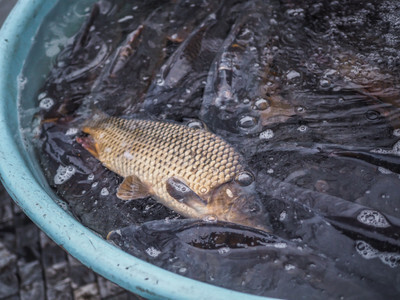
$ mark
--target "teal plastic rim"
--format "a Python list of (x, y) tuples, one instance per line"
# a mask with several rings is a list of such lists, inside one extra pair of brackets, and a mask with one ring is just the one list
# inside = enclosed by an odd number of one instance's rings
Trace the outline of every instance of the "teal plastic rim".
[(18, 77), (23, 67), (34, 37), (43, 19), (56, 4), (57, 0), (19, 0), (0, 31), (0, 177), (5, 187), (13, 199), (37, 226), (59, 245), (77, 259), (97, 273), (126, 289), (149, 299), (254, 299), (272, 299), (242, 293), (218, 287), (178, 275), (150, 264), (128, 254), (113, 246), (79, 223), (58, 205), (46, 191), (45, 186), (31, 171), (27, 161), (28, 157), (19, 128), (18, 113)]

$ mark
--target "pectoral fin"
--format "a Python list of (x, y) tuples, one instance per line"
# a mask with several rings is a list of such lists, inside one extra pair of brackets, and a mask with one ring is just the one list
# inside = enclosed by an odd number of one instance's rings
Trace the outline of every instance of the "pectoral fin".
[(206, 206), (207, 202), (200, 197), (181, 180), (175, 177), (172, 177), (167, 180), (166, 185), (166, 189), (170, 196), (180, 202), (185, 204), (194, 209), (197, 210), (202, 207)]
[(81, 144), (83, 148), (84, 148), (89, 152), (95, 157), (98, 158), (99, 156), (98, 146), (97, 144), (91, 136), (86, 136), (88, 137), (77, 137), (76, 140), (79, 144)]
[(150, 196), (150, 194), (149, 187), (144, 183), (136, 176), (132, 175), (125, 178), (118, 188), (117, 193), (117, 197), (122, 200), (142, 199)]

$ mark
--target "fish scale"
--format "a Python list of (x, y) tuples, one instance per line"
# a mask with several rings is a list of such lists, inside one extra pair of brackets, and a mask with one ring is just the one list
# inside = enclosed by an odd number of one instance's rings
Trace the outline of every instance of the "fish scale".
[(166, 188), (166, 182), (168, 178), (175, 177), (182, 179), (190, 189), (199, 195), (203, 195), (224, 183), (234, 179), (239, 172), (244, 171), (240, 156), (235, 149), (219, 137), (207, 130), (187, 127), (189, 126), (162, 121), (127, 119), (103, 116), (87, 122), (83, 128), (84, 132), (89, 133), (93, 138), (98, 149), (98, 159), (108, 168), (123, 177), (134, 175), (149, 186), (153, 195), (157, 197), (159, 201), (187, 217), (198, 217), (195, 211), (171, 197)]

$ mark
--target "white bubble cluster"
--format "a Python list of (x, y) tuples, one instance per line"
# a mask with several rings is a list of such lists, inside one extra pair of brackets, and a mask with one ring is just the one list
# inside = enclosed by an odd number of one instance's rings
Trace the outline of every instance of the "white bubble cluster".
[(65, 183), (68, 180), (75, 174), (76, 170), (76, 169), (74, 166), (70, 165), (68, 166), (59, 166), (54, 177), (54, 183), (57, 185)]
[(371, 150), (372, 153), (385, 154), (391, 154), (395, 155), (400, 156), (400, 139), (393, 147), (391, 150), (382, 149), (380, 148)]
[(363, 258), (368, 259), (372, 259), (378, 256), (379, 252), (379, 251), (375, 249), (367, 243), (363, 241), (359, 240), (360, 241), (356, 241), (356, 250)]
[(43, 99), (40, 102), (39, 107), (42, 109), (49, 110), (54, 104), (54, 100), (51, 98), (47, 97)]
[(158, 255), (162, 252), (157, 249), (153, 247), (150, 247), (145, 250), (148, 255), (155, 258), (155, 257), (160, 256)]
[(381, 262), (387, 265), (392, 268), (398, 267), (400, 264), (400, 254), (396, 253), (386, 252), (381, 252), (374, 248), (369, 244), (364, 241), (359, 240), (357, 241), (356, 242), (356, 250), (363, 258), (368, 259), (378, 258), (382, 261)]
[(274, 137), (274, 132), (270, 129), (268, 129), (260, 133), (259, 138), (262, 139), (266, 140), (270, 139)]
[(379, 255), (379, 259), (385, 264), (386, 264), (392, 268), (398, 267), (400, 264), (400, 255), (396, 253), (382, 253)]
[(362, 223), (367, 225), (372, 226), (379, 228), (386, 228), (390, 226), (390, 225), (386, 219), (382, 214), (377, 211), (371, 210), (362, 210), (357, 217), (357, 220)]

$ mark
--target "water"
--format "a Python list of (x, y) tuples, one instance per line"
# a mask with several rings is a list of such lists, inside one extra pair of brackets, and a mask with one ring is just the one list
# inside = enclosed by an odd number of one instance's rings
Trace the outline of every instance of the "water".
[[(73, 0), (67, 10), (60, 5), (54, 12), (63, 16), (76, 11), (74, 24), (83, 23), (73, 35), (66, 17), (48, 33), (44, 28), (38, 33), (47, 38), (43, 55), (52, 61), (52, 66), (33, 106), (36, 126), (33, 131), (28, 124), (24, 131), (37, 136), (34, 144), (43, 173), (60, 198), (65, 201), (70, 212), (83, 224), (106, 238), (125, 251), (176, 273), (221, 286), (254, 294), (291, 299), (308, 298), (353, 298), (380, 299), (397, 298), (400, 294), (400, 65), (400, 5), (395, 1), (257, 1), (145, 1), (120, 1), (101, 1), (94, 6)], [(122, 178), (108, 170), (76, 142), (82, 120), (90, 116), (94, 106), (110, 115), (174, 120), (196, 127), (205, 127), (226, 139), (243, 155), (255, 177), (258, 194), (268, 214), (272, 234), (214, 220), (187, 220), (150, 198), (123, 202), (114, 195)], [(21, 113), (24, 120), (32, 116), (32, 109)]]

